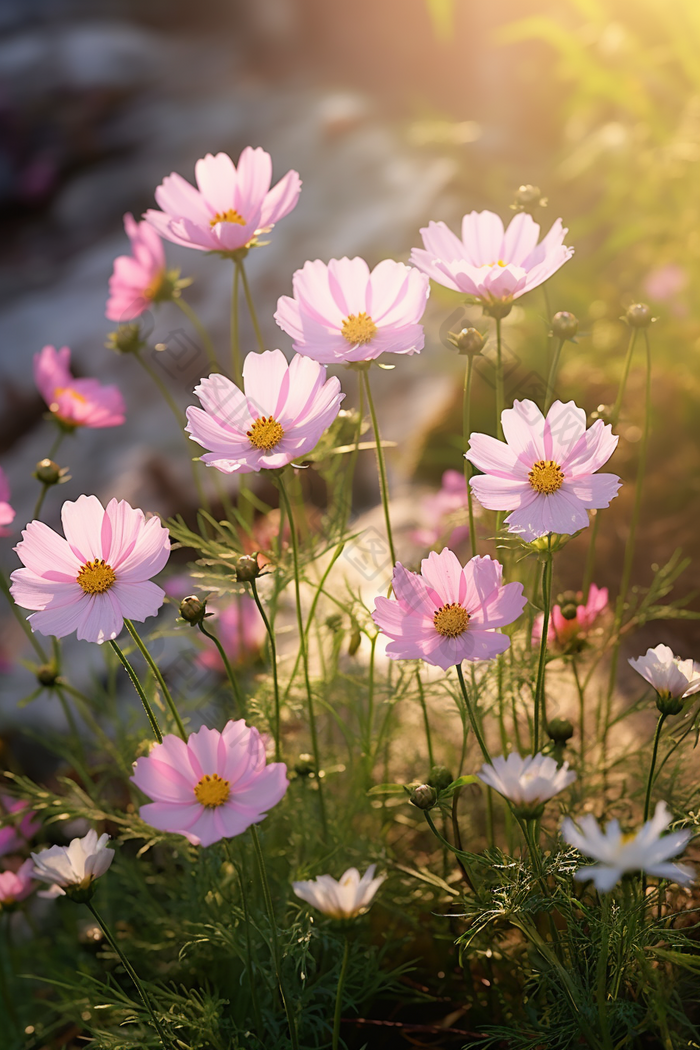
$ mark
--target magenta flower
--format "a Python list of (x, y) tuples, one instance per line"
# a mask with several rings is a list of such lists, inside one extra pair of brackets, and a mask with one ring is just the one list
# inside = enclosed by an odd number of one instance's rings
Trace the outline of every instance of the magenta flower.
[(34, 887), (33, 880), (33, 863), (32, 859), (27, 859), (16, 871), (8, 870), (0, 872), (0, 908), (7, 908), (24, 899), (31, 893)]
[(4, 472), (0, 467), (0, 536), (10, 536), (11, 530), (6, 527), (11, 524), (15, 516), (15, 512), (9, 502), (10, 498), (10, 490), (8, 481)]
[[(578, 591), (574, 616), (564, 616), (560, 605), (556, 604), (552, 608), (548, 630), (548, 641), (564, 646), (577, 637), (585, 635), (608, 605), (608, 588), (598, 588), (593, 582), (590, 586), (587, 602), (583, 603), (583, 593)], [(539, 612), (533, 623), (532, 637), (533, 642), (541, 640), (543, 620), (543, 614)]]
[(319, 260), (309, 261), (293, 275), (294, 298), (281, 296), (275, 318), (280, 327), (293, 338), (295, 351), (323, 363), (369, 361), (386, 352), (411, 355), (424, 347), (424, 331), (420, 323), (429, 293), (429, 280), (415, 269), (393, 260), (383, 260), (370, 272), (366, 262), (360, 258), (332, 259), (327, 266)]
[(530, 400), (516, 401), (512, 409), (502, 411), (502, 421), (505, 443), (485, 434), (475, 433), (470, 436), (470, 451), (465, 455), (484, 475), (471, 478), (472, 492), (486, 509), (511, 512), (505, 520), (511, 531), (529, 542), (549, 533), (572, 534), (589, 525), (587, 510), (605, 508), (616, 495), (621, 483), (616, 475), (595, 473), (606, 463), (617, 446), (618, 436), (613, 436), (611, 426), (599, 419), (586, 431), (586, 413), (572, 402), (554, 402), (545, 419), (536, 404)]
[(152, 225), (145, 221), (137, 223), (128, 212), (124, 217), (125, 230), (131, 241), (132, 256), (118, 256), (114, 262), (114, 270), (109, 282), (110, 294), (106, 309), (106, 317), (111, 321), (122, 322), (136, 319), (156, 300), (162, 287), (165, 274), (165, 254), (160, 237)]
[(3, 826), (0, 830), (0, 856), (21, 850), (33, 836), (37, 833), (41, 826), (41, 821), (36, 818), (36, 812), (28, 810), (28, 804), (23, 800), (10, 798), (2, 796), (0, 800), (0, 815), (14, 815), (25, 814), (16, 826)]
[(188, 407), (186, 430), (194, 441), (210, 450), (201, 457), (202, 461), (225, 473), (247, 473), (282, 467), (315, 447), (325, 429), (335, 420), (344, 396), (340, 391), (340, 381), (334, 377), (326, 380), (326, 367), (297, 354), (289, 365), (281, 350), (246, 355), (243, 368), (244, 393), (226, 377), (217, 373), (201, 380), (195, 392), (204, 408)]
[(198, 190), (175, 172), (166, 177), (154, 193), (161, 211), (149, 209), (144, 217), (163, 237), (174, 243), (204, 251), (233, 252), (252, 245), (258, 235), (269, 232), (275, 224), (295, 208), (301, 187), (298, 172), (291, 170), (270, 190), (272, 167), (270, 155), (260, 148), (246, 147), (241, 153), (237, 169), (227, 154), (207, 155), (194, 165)]
[(519, 617), (526, 603), (521, 583), (502, 584), (502, 565), (489, 557), (474, 557), (463, 567), (454, 553), (446, 547), (438, 554), (434, 552), (421, 562), (421, 575), (409, 572), (399, 563), (395, 566), (392, 584), (395, 598), (376, 597), (373, 621), (392, 640), (385, 651), (393, 659), (422, 659), (445, 670), (466, 660), (474, 661), (491, 659), (509, 648), (510, 639), (495, 630), (511, 623)]
[(449, 532), (447, 543), (451, 549), (469, 537), (469, 524), (456, 524), (467, 516), (467, 484), (463, 473), (450, 469), (443, 473), (441, 487), (438, 492), (421, 500), (422, 516), (432, 524), (413, 531), (412, 537), (415, 542), (427, 547), (432, 547)]
[[(221, 610), (215, 619), (207, 621), (215, 624), (215, 631), (231, 664), (242, 664), (256, 656), (265, 642), (266, 632), (264, 623), (253, 599), (244, 593), (238, 596)], [(200, 665), (225, 674), (225, 668), (222, 658), (212, 642), (209, 647), (198, 655), (197, 661)]]
[(61, 513), (65, 539), (40, 521), (31, 521), (22, 534), (23, 540), (14, 548), (26, 568), (13, 571), (11, 592), (18, 605), (35, 611), (28, 619), (33, 631), (62, 638), (76, 631), (78, 639), (100, 643), (117, 637), (122, 630), (124, 617), (140, 621), (157, 614), (166, 593), (149, 579), (165, 567), (170, 551), (169, 534), (156, 516), (146, 520), (142, 511), (131, 507), (127, 502), (113, 499), (104, 510), (96, 496), (81, 495), (76, 502), (64, 502)]
[(239, 720), (228, 722), (222, 732), (203, 726), (198, 732), (191, 734), (186, 743), (177, 736), (169, 734), (145, 756), (136, 760), (132, 782), (154, 802), (140, 807), (140, 818), (157, 829), (183, 835), (192, 843), (206, 847), (221, 839), (236, 836), (264, 818), (268, 810), (282, 799), (288, 787), (285, 763), (266, 763), (265, 744), (258, 730)]
[(102, 386), (97, 379), (74, 379), (70, 371), (71, 350), (66, 345), (58, 351), (51, 345), (44, 347), (40, 353), (34, 355), (34, 377), (38, 390), (59, 422), (69, 427), (105, 428), (123, 424), (125, 420), (125, 406), (117, 386)]
[(431, 222), (421, 232), (425, 249), (412, 249), (411, 262), (438, 283), (448, 288), (477, 297), (486, 306), (510, 302), (543, 283), (573, 255), (574, 249), (562, 245), (567, 231), (562, 225), (561, 219), (557, 219), (544, 239), (538, 244), (540, 228), (528, 213), (518, 213), (505, 231), (501, 219), (491, 211), (473, 212), (463, 217), (461, 241), (443, 222)]

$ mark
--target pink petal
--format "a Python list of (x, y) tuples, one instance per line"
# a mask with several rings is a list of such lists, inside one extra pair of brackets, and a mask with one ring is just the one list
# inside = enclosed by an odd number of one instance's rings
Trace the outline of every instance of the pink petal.
[(439, 554), (431, 552), (428, 557), (421, 562), (421, 575), (428, 584), (439, 596), (443, 604), (456, 603), (463, 603), (467, 588), (461, 563), (455, 554), (445, 547)]
[(235, 189), (236, 185), (236, 169), (230, 157), (221, 152), (214, 156), (207, 154), (204, 158), (197, 161), (195, 167), (195, 175), (196, 181), (203, 198), (211, 208), (213, 213), (224, 213), (233, 207)]
[(142, 622), (148, 618), (157, 614), (165, 599), (165, 591), (154, 583), (147, 581), (130, 583), (118, 581), (112, 588), (111, 592), (118, 603), (122, 617)]
[(501, 257), (504, 234), (503, 224), (499, 216), (489, 211), (478, 213), (473, 211), (463, 217), (462, 226), (462, 239), (464, 246), (464, 252), (463, 257), (476, 266), (498, 262)]
[(253, 419), (270, 415), (275, 416), (282, 391), (286, 394), (289, 381), (287, 360), (280, 349), (259, 353), (250, 353), (246, 356), (243, 367), (244, 386), (249, 408)]
[(159, 802), (146, 804), (140, 807), (139, 814), (143, 821), (160, 830), (173, 833), (187, 835), (188, 830), (193, 827), (201, 816), (203, 807), (196, 801), (189, 805), (179, 803)]
[(258, 221), (261, 214), (262, 205), (270, 186), (272, 171), (272, 164), (270, 155), (260, 147), (256, 148), (246, 147), (241, 153), (237, 168), (237, 180), (235, 202), (234, 206), (243, 217), (248, 218), (254, 210), (258, 214)]
[(226, 746), (221, 734), (216, 730), (203, 726), (198, 732), (191, 735), (188, 740), (188, 748), (192, 757), (199, 765), (202, 775), (222, 774), (226, 764)]
[(61, 515), (65, 537), (72, 551), (82, 564), (103, 558), (102, 537), (102, 528), (105, 512), (97, 496), (80, 495), (75, 502), (66, 501), (62, 506)]
[(139, 530), (130, 550), (128, 546), (124, 553), (120, 554), (113, 564), (118, 576), (118, 582), (131, 583), (143, 582), (161, 571), (169, 559), (170, 549), (169, 533), (157, 517), (151, 517)]
[(274, 224), (291, 212), (296, 205), (300, 194), (302, 183), (298, 173), (291, 169), (267, 194), (263, 202), (260, 217), (260, 225), (263, 229)]
[(35, 612), (27, 619), (33, 630), (47, 636), (64, 637), (79, 629), (90, 611), (90, 598), (81, 592), (81, 596), (74, 602), (58, 608)]
[(152, 754), (146, 757), (138, 758), (134, 766), (134, 772), (130, 779), (141, 791), (153, 800), (159, 802), (177, 802), (191, 805), (195, 802), (194, 787), (188, 778), (170, 764), (159, 760), (156, 755)]
[(473, 477), (470, 481), (472, 492), (481, 505), (487, 509), (496, 510), (511, 510), (529, 506), (538, 494), (527, 481), (511, 480), (500, 477), (496, 475), (487, 474)]
[(529, 214), (523, 212), (516, 215), (511, 221), (505, 232), (503, 244), (503, 260), (521, 267), (524, 266), (524, 261), (537, 245), (540, 229)]
[[(204, 225), (208, 224), (212, 215), (212, 211), (207, 205), (200, 192), (180, 175), (175, 172), (164, 179), (162, 183), (155, 191), (155, 197), (159, 206), (169, 219), (180, 219), (185, 218), (196, 224)], [(154, 213), (150, 211), (145, 218), (150, 222)]]
[(22, 533), (23, 539), (14, 549), (25, 566), (39, 576), (47, 576), (48, 579), (62, 582), (75, 581), (82, 563), (76, 556), (64, 539), (42, 522), (32, 520)]
[(561, 465), (566, 462), (570, 454), (575, 450), (586, 431), (586, 415), (584, 410), (580, 408), (572, 401), (565, 403), (556, 400), (549, 409), (543, 431), (544, 445), (544, 459), (552, 459)]
[(344, 257), (340, 259), (331, 259), (328, 265), (328, 281), (330, 291), (342, 314), (343, 318), (365, 312), (369, 312), (370, 280), (369, 269), (364, 259), (357, 257), (351, 259)]
[(528, 471), (534, 462), (553, 457), (546, 455), (544, 438), (545, 420), (540, 410), (534, 402), (528, 399), (521, 401), (514, 401), (513, 408), (504, 410), (501, 418), (504, 436), (508, 444), (517, 457), (523, 460)]

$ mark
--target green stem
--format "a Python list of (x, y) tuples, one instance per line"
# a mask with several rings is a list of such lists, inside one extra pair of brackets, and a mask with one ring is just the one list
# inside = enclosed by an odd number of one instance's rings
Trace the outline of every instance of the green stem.
[[(54, 487), (50, 484), (42, 483), (42, 488), (39, 494), (33, 513), (33, 519), (38, 520), (43, 504), (45, 498), (49, 488)], [(66, 435), (67, 431), (60, 426), (58, 433), (46, 458), (50, 460), (53, 460), (63, 440)]]
[(12, 596), (9, 585), (5, 576), (4, 572), (0, 569), (0, 589), (7, 599), (11, 611), (20, 626), (40, 659), (45, 663), (47, 662), (47, 656), (41, 645), (36, 638), (27, 620), (20, 611)]
[(289, 523), (292, 546), (294, 574), (296, 612), (303, 672), (306, 690), (312, 748), (317, 781), (322, 832), (325, 841), (327, 835), (327, 824), (321, 770), (320, 754), (314, 708), (314, 703), (309, 674), (307, 639), (304, 627), (300, 591), (300, 572), (298, 539), (293, 510), (281, 473), (275, 479), (285, 506)]
[(502, 415), (504, 407), (504, 383), (502, 353), (502, 334), (501, 327), (502, 323), (501, 318), (495, 318), (496, 338), (496, 350), (497, 354), (496, 361), (496, 435), (498, 439), (503, 440)]
[(148, 700), (136, 674), (130, 663), (115, 640), (110, 640), (109, 644), (115, 652), (131, 681), (142, 703), (152, 729), (154, 735), (158, 743), (162, 743), (163, 738), (158, 723)]
[(357, 460), (362, 433), (362, 429), (364, 414), (364, 385), (360, 377), (358, 385), (358, 420), (354, 448), (350, 455), (343, 486), (343, 504), (340, 519), (340, 534), (343, 535), (352, 511), (353, 484)]
[(643, 821), (646, 823), (649, 817), (652, 790), (654, 778), (654, 774), (657, 758), (662, 728), (668, 714), (662, 713), (658, 719), (654, 737), (652, 754), (646, 789)]
[(547, 383), (543, 414), (546, 416), (554, 398), (554, 382), (555, 384), (561, 353), (565, 340), (566, 339), (560, 338), (554, 354), (549, 372)]
[(543, 621), (534, 704), (533, 747), (533, 754), (536, 754), (539, 748), (540, 722), (540, 711), (543, 723), (546, 717), (545, 704), (545, 688), (546, 660), (551, 604), (553, 558), (551, 550), (551, 534), (549, 534), (549, 550), (546, 557), (542, 580), (543, 594)]
[(160, 670), (139, 635), (132, 621), (126, 618), (124, 622), (130, 635), (150, 668), (158, 684), (175, 722), (182, 739), (186, 741), (188, 736), (173, 699)]
[[(465, 454), (468, 449), (471, 430), (471, 395), (473, 364), (473, 355), (469, 354), (467, 358), (463, 391), (463, 433)], [(470, 542), (472, 557), (477, 555), (476, 535), (474, 522), (473, 499), (470, 483), (472, 471), (471, 462), (464, 456), (464, 474), (467, 490)]]
[(246, 717), (246, 705), (237, 680), (225, 651), (219, 639), (204, 627), (203, 622), (198, 625), (201, 632), (207, 637), (215, 643), (224, 664), (225, 670), (231, 686), (237, 709), (237, 713), (244, 718)]
[(342, 997), (349, 959), (349, 950), (350, 946), (348, 936), (344, 937), (344, 950), (340, 973), (337, 988), (334, 1015), (334, 1019), (332, 1041), (332, 1050), (338, 1050), (339, 1044), (342, 1007)]
[(380, 489), (392, 566), (396, 565), (396, 558), (389, 509), (389, 500), (387, 479), (383, 449), (382, 449), (377, 417), (372, 396), (369, 378), (368, 369), (364, 369), (361, 373), (364, 383), (375, 440)]
[(220, 371), (215, 351), (210, 337), (205, 327), (192, 307), (182, 297), (177, 297), (172, 300), (191, 322), (202, 340), (208, 358), (213, 371)]
[(471, 726), (484, 758), (487, 763), (492, 764), (491, 757), (484, 739), (466, 687), (461, 664), (457, 664), (456, 669), (461, 689)]
[(150, 1016), (154, 1026), (163, 1046), (167, 1049), (172, 1047), (172, 1043), (166, 1036), (155, 1014), (151, 1001), (136, 972), (125, 956), (106, 924), (91, 902), (86, 902), (86, 906), (101, 929), (106, 939), (119, 958), (124, 968), (131, 979), (140, 997)]
[(576, 658), (572, 658), (572, 669), (577, 690), (579, 705), (579, 788), (582, 788), (582, 784), (585, 774), (585, 687), (580, 678)]
[(299, 1050), (299, 1046), (296, 1028), (290, 1004), (287, 998), (282, 973), (276, 919), (262, 851), (260, 844), (256, 826), (252, 824), (250, 829), (261, 881), (265, 905), (271, 929), (272, 952), (278, 987), (287, 1019), (291, 1042), (292, 1050)]
[(249, 312), (255, 333), (259, 349), (261, 352), (265, 350), (265, 346), (253, 302), (248, 280), (243, 261), (241, 259), (237, 264), (238, 269), (239, 268), (245, 296)]
[(242, 389), (242, 369), (240, 349), (239, 320), (239, 298), (240, 268), (238, 263), (234, 261), (234, 267), (232, 291), (230, 321), (230, 333), (232, 376), (235, 384)]
[(431, 770), (434, 765), (434, 758), (431, 734), (428, 716), (427, 706), (425, 700), (424, 690), (420, 675), (420, 668), (416, 668), (416, 677), (418, 688), (420, 702), (423, 716), (428, 753), (429, 763)]
[(275, 742), (275, 761), (282, 761), (281, 740), (280, 702), (277, 663), (277, 655), (274, 631), (259, 597), (255, 580), (251, 580), (250, 584), (253, 597), (264, 623), (267, 632), (270, 651), (270, 659), (273, 678), (274, 706), (274, 727), (273, 734)]
[(236, 872), (239, 885), (245, 927), (246, 949), (246, 968), (254, 1017), (258, 1036), (261, 1040), (264, 1033), (263, 1024), (256, 989), (256, 982), (253, 967), (253, 954), (250, 918), (246, 887), (245, 856), (244, 849), (240, 849), (241, 863), (240, 869), (233, 859), (230, 840), (223, 839), (224, 847), (228, 859)]

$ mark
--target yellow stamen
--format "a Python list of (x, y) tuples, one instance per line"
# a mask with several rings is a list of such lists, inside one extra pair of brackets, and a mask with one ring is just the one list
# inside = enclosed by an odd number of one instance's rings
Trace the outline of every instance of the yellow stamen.
[(229, 209), (226, 211), (221, 213), (217, 212), (210, 220), (210, 226), (214, 226), (219, 223), (233, 223), (241, 225), (245, 225), (246, 221), (235, 209)]
[(343, 320), (342, 325), (342, 335), (351, 345), (363, 345), (371, 341), (377, 332), (377, 326), (369, 315), (365, 312), (362, 312), (357, 315), (352, 314)]
[(228, 781), (222, 778), (217, 774), (207, 775), (203, 776), (194, 789), (194, 793), (198, 802), (206, 807), (215, 808), (225, 803), (228, 799), (230, 795), (230, 786)]
[[(81, 394), (72, 387), (67, 386), (65, 387), (59, 387), (54, 389), (54, 397), (57, 398), (65, 394), (67, 394), (75, 400), (85, 404), (87, 400), (85, 396)], [(52, 411), (56, 411), (58, 405), (56, 402), (50, 406)]]
[(564, 473), (559, 465), (554, 460), (541, 460), (534, 463), (532, 468), (528, 474), (528, 479), (532, 487), (539, 493), (549, 495), (557, 491), (562, 485), (565, 479)]
[(116, 581), (116, 574), (110, 565), (106, 564), (103, 559), (97, 559), (86, 563), (81, 567), (76, 580), (86, 594), (102, 594), (111, 588)]
[(458, 637), (466, 631), (470, 617), (467, 611), (458, 603), (448, 603), (434, 613), (434, 625), (439, 634), (445, 637), (452, 638)]
[(255, 447), (262, 450), (268, 451), (277, 446), (284, 436), (284, 431), (281, 425), (272, 416), (268, 417), (263, 416), (255, 420), (247, 433), (250, 443)]

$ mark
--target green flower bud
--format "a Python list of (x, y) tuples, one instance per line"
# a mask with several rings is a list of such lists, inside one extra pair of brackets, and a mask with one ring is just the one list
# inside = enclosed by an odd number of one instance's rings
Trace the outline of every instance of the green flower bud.
[(206, 615), (206, 601), (201, 599), (196, 595), (189, 595), (182, 600), (179, 607), (179, 612), (182, 619), (193, 626), (200, 624)]
[(560, 311), (552, 317), (551, 325), (552, 333), (559, 338), (565, 340), (572, 340), (576, 335), (578, 331), (579, 325), (578, 319), (574, 314), (567, 311)]
[(250, 582), (257, 579), (261, 574), (261, 568), (260, 568), (257, 555), (242, 555), (238, 560), (236, 564), (236, 576), (238, 582)]
[(66, 472), (66, 468), (61, 468), (51, 459), (46, 458), (39, 461), (36, 466), (33, 476), (44, 485), (51, 486), (60, 483)]
[(420, 810), (427, 811), (431, 810), (437, 804), (437, 792), (433, 786), (426, 783), (418, 786), (410, 791), (409, 796), (409, 801)]
[(360, 629), (355, 627), (351, 634), (348, 649), (348, 654), (353, 657), (359, 649), (362, 637)]
[(647, 304), (641, 303), (637, 303), (628, 307), (625, 314), (625, 319), (630, 326), (634, 328), (648, 328), (654, 320), (651, 309)]
[(121, 354), (138, 353), (146, 346), (141, 337), (141, 332), (139, 322), (132, 322), (121, 325), (117, 330), (108, 334), (105, 347)]
[(579, 602), (576, 593), (572, 591), (565, 591), (558, 597), (556, 602), (560, 607), (561, 614), (565, 620), (572, 620), (576, 619), (577, 611)]
[(429, 776), (427, 780), (427, 784), (435, 788), (437, 792), (443, 791), (453, 782), (454, 778), (451, 772), (444, 765), (436, 765), (431, 768)]
[(449, 332), (448, 339), (452, 345), (456, 347), (461, 355), (466, 356), (475, 356), (481, 353), (483, 349), (485, 341), (485, 337), (475, 328), (470, 327), (462, 329), (459, 333)]
[(547, 723), (547, 732), (549, 737), (557, 744), (564, 744), (574, 735), (574, 728), (572, 724), (568, 719), (559, 718), (555, 718)]
[(59, 675), (57, 667), (52, 663), (48, 663), (40, 666), (36, 669), (36, 677), (40, 685), (47, 688), (53, 687)]

